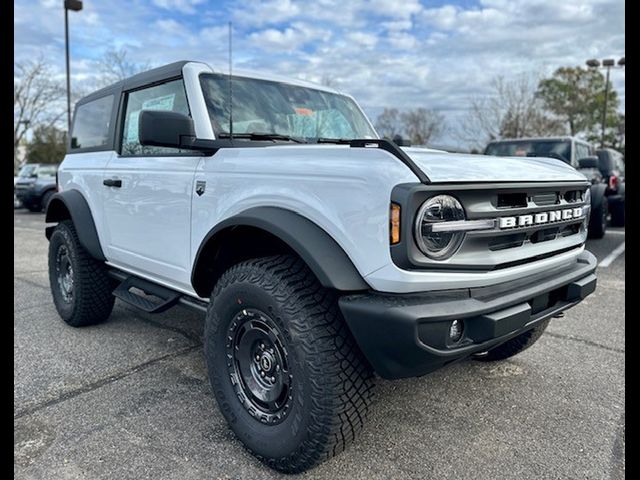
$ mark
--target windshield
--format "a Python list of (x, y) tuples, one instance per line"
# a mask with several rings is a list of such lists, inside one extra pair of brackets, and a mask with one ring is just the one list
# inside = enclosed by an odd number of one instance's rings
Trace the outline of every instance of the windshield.
[(18, 174), (19, 177), (29, 177), (35, 173), (37, 168), (37, 165), (24, 165), (20, 170)]
[(571, 156), (571, 141), (553, 140), (543, 141), (539, 140), (531, 141), (523, 141), (494, 142), (488, 145), (485, 152), (486, 155), (501, 156), (521, 156), (544, 157), (559, 158), (569, 164)]
[[(353, 100), (346, 96), (278, 82), (239, 77), (232, 77), (233, 119), (233, 134), (268, 133), (303, 139), (309, 141), (320, 138), (342, 139), (365, 138), (378, 138), (365, 117)], [(223, 137), (229, 134), (229, 77), (221, 74), (202, 74), (200, 79), (208, 111), (215, 134)]]

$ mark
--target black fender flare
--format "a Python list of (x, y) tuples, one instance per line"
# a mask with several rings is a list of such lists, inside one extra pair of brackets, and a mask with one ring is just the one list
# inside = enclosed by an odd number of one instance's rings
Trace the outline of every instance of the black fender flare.
[(603, 183), (597, 183), (591, 185), (590, 189), (591, 197), (591, 209), (593, 210), (600, 207), (602, 203), (605, 196), (606, 188), (607, 186)]
[(339, 244), (326, 232), (312, 221), (292, 211), (277, 207), (255, 207), (226, 219), (212, 228), (203, 239), (199, 247), (193, 263), (191, 279), (193, 288), (199, 295), (203, 294), (199, 272), (203, 267), (200, 263), (201, 255), (209, 243), (215, 240), (217, 234), (231, 227), (242, 226), (255, 227), (263, 230), (275, 236), (286, 244), (299, 255), (316, 276), (323, 286), (342, 291), (360, 291), (370, 289), (348, 256)]
[[(105, 261), (106, 259), (102, 250), (92, 214), (89, 206), (83, 195), (77, 190), (68, 190), (54, 194), (47, 208), (45, 219), (46, 223), (58, 222), (70, 218), (74, 225), (80, 243), (87, 251), (91, 256), (101, 261)], [(45, 235), (49, 240), (55, 228), (50, 226), (45, 228)]]

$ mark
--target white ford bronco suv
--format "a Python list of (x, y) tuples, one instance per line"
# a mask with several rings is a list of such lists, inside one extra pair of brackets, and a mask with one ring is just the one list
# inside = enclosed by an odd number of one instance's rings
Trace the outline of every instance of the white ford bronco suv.
[(504, 359), (523, 351), (539, 338), (551, 319), (595, 291), (596, 258), (584, 249), (589, 214), (588, 181), (572, 167), (557, 159), (462, 155), (400, 146), (380, 138), (353, 98), (330, 88), (301, 81), (243, 72), (230, 77), (202, 63), (184, 61), (141, 73), (83, 98), (76, 106), (68, 153), (58, 171), (58, 190), (46, 211), (50, 283), (55, 307), (64, 321), (75, 328), (107, 320), (117, 298), (154, 314), (180, 303), (205, 313), (204, 349), (210, 382), (221, 411), (243, 445), (269, 466), (285, 472), (300, 472), (342, 451), (360, 431), (372, 398), (374, 373), (388, 379), (423, 375), (469, 356), (486, 362)]

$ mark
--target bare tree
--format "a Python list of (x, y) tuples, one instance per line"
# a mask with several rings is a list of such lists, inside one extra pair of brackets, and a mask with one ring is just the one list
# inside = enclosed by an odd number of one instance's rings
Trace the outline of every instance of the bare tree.
[(381, 114), (377, 117), (375, 124), (376, 130), (383, 138), (394, 139), (398, 137), (403, 137), (410, 140), (413, 145), (424, 145), (443, 133), (445, 126), (445, 121), (443, 115), (435, 111), (424, 108), (419, 108), (402, 112), (395, 108), (385, 108)]
[(400, 114), (400, 118), (404, 132), (413, 145), (425, 145), (437, 137), (443, 132), (445, 124), (444, 116), (437, 112), (424, 108), (418, 108)]
[(376, 118), (375, 127), (378, 133), (384, 138), (393, 139), (396, 135), (400, 135), (402, 130), (402, 126), (400, 122), (400, 117), (398, 109), (394, 108), (385, 108), (381, 114)]
[(323, 74), (320, 80), (320, 84), (331, 88), (338, 88), (338, 82), (333, 75), (325, 73), (326, 74)]
[(18, 147), (25, 138), (26, 132), (30, 129), (34, 129), (40, 127), (49, 128), (54, 126), (63, 119), (65, 112), (64, 97), (65, 91), (61, 82), (54, 79), (50, 69), (42, 57), (36, 60), (16, 63), (14, 73), (14, 168), (16, 167)]
[(507, 81), (501, 76), (495, 78), (492, 83), (492, 92), (489, 96), (477, 98), (471, 100), (468, 113), (461, 122), (457, 133), (460, 140), (474, 147), (482, 149), (491, 140), (502, 138), (513, 138), (557, 135), (565, 133), (565, 129), (561, 121), (547, 112), (537, 95), (538, 78), (534, 75), (526, 74)]
[(142, 63), (136, 63), (127, 59), (128, 51), (124, 48), (117, 49), (110, 47), (99, 61), (98, 69), (100, 73), (100, 79), (98, 83), (98, 87), (106, 86), (134, 75), (143, 71), (147, 70), (151, 67), (148, 62)]

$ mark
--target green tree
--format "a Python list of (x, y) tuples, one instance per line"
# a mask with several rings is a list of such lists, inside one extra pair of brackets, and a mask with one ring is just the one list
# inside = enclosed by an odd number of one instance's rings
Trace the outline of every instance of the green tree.
[(27, 163), (61, 163), (66, 153), (66, 136), (65, 132), (53, 126), (40, 126), (34, 130), (32, 139), (27, 146), (27, 156), (26, 154)]
[[(575, 135), (579, 133), (592, 133), (596, 131), (601, 122), (605, 96), (605, 77), (600, 71), (593, 69), (586, 69), (579, 67), (563, 67), (556, 70), (552, 77), (541, 80), (538, 87), (537, 95), (543, 102), (545, 108), (555, 114), (566, 124), (571, 135)], [(606, 122), (607, 127), (615, 127), (618, 122), (617, 110), (619, 102), (617, 94), (610, 82), (608, 96)]]

